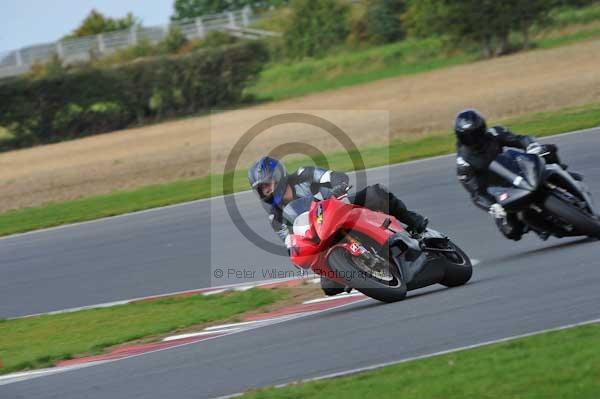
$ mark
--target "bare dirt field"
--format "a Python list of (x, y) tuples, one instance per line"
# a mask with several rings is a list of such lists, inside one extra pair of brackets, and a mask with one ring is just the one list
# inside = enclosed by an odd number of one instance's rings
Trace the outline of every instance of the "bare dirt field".
[[(531, 112), (552, 110), (600, 101), (600, 39), (555, 49), (529, 52), (416, 75), (383, 80), (372, 83), (239, 110), (224, 112), (210, 116), (197, 117), (111, 133), (68, 142), (0, 154), (0, 211), (81, 197), (204, 175), (221, 167), (232, 145), (243, 132), (267, 113), (272, 114), (277, 110), (352, 110), (336, 120), (358, 146), (385, 142), (387, 138), (384, 123), (367, 110), (389, 110), (391, 137), (398, 137), (448, 129), (456, 112), (465, 107), (477, 107), (492, 119), (515, 116)], [(286, 141), (308, 141), (326, 153), (335, 147), (317, 129), (295, 124), (278, 127), (257, 141), (244, 152), (240, 165), (244, 166), (253, 158)]]

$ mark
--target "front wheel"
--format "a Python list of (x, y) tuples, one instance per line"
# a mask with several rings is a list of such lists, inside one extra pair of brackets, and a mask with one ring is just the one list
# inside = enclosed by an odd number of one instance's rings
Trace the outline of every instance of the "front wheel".
[(448, 287), (454, 287), (464, 285), (471, 279), (473, 270), (471, 261), (467, 254), (455, 244), (450, 241), (447, 246), (455, 251), (454, 253), (443, 254), (446, 265), (446, 269), (444, 279), (439, 283)]
[(555, 215), (565, 222), (573, 226), (576, 231), (582, 235), (586, 235), (591, 237), (600, 238), (600, 221), (584, 211), (552, 194), (547, 197), (544, 203), (544, 208), (551, 213)]
[(374, 299), (389, 303), (399, 301), (405, 298), (407, 293), (407, 287), (400, 275), (395, 271), (395, 267), (389, 264), (389, 261), (385, 261), (388, 269), (390, 273), (374, 274), (365, 269), (364, 265), (360, 264), (360, 260), (343, 248), (339, 247), (332, 250), (328, 257), (328, 261), (329, 267), (351, 287)]

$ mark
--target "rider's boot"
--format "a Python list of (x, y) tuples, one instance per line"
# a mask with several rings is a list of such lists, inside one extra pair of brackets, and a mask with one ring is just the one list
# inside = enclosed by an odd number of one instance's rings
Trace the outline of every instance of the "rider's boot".
[(323, 291), (326, 296), (334, 296), (341, 293), (345, 291), (346, 287), (334, 281), (323, 276), (321, 276), (321, 287)]
[(429, 220), (425, 217), (415, 212), (408, 210), (405, 204), (392, 193), (389, 191), (389, 214), (393, 216), (406, 225), (411, 232), (417, 233), (421, 233), (426, 230)]
[(507, 238), (516, 241), (522, 240), (521, 239), (526, 230), (526, 226), (512, 214), (508, 214), (506, 218), (496, 219), (496, 223), (498, 228), (503, 235)]
[(536, 233), (541, 240), (546, 241), (550, 237), (550, 233), (549, 233), (545, 231), (536, 231)]
[(582, 175), (579, 173), (571, 171), (568, 171), (572, 178), (580, 182), (584, 181), (583, 180), (583, 175)]
[(560, 162), (558, 164), (566, 171), (570, 174), (571, 177), (577, 181), (583, 182), (583, 175), (579, 173), (571, 171), (568, 171), (568, 165)]

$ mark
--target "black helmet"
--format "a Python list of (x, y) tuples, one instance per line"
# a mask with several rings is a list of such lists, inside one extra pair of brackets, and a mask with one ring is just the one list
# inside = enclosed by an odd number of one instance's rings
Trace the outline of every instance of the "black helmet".
[[(276, 206), (280, 204), (286, 191), (287, 183), (287, 171), (282, 162), (270, 157), (262, 157), (253, 164), (248, 171), (248, 179), (252, 189), (256, 191), (262, 201)], [(270, 184), (275, 182), (275, 187), (272, 194), (267, 196), (263, 196), (262, 188), (263, 184)]]
[(473, 109), (468, 109), (459, 113), (456, 117), (454, 125), (454, 131), (459, 142), (468, 146), (479, 146), (485, 139), (485, 134), (487, 128), (485, 118), (477, 111)]

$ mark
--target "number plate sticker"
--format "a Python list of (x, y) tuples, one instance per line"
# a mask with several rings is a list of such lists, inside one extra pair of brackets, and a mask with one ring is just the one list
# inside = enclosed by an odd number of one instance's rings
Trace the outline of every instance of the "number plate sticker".
[(368, 251), (363, 247), (363, 246), (358, 243), (355, 242), (351, 244), (349, 249), (353, 256), (359, 256)]

